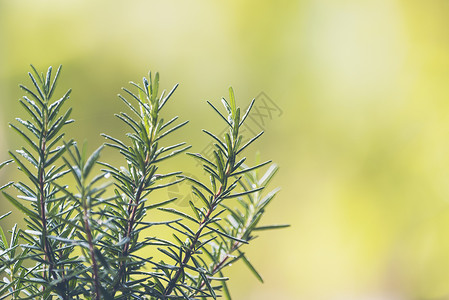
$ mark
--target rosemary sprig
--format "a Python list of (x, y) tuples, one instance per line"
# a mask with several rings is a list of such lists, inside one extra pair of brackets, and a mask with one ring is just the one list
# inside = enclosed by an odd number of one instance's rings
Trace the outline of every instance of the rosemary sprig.
[[(153, 300), (213, 298), (224, 296), (231, 299), (224, 272), (225, 268), (237, 260), (242, 260), (258, 279), (263, 280), (241, 248), (255, 238), (254, 231), (283, 228), (287, 225), (259, 226), (262, 216), (279, 189), (264, 195), (263, 190), (278, 169), (269, 161), (246, 167), (242, 153), (261, 136), (262, 132), (244, 142), (241, 129), (254, 104), (254, 99), (242, 117), (231, 87), (228, 100), (222, 98), (225, 114), (209, 103), (229, 129), (221, 137), (207, 130), (203, 132), (212, 139), (214, 149), (212, 159), (193, 152), (188, 154), (201, 162), (208, 178), (207, 182), (183, 175), (181, 171), (160, 174), (159, 167), (161, 162), (174, 157), (190, 148), (185, 142), (164, 146), (165, 138), (185, 126), (187, 122), (176, 123), (177, 117), (164, 121), (161, 111), (176, 89), (177, 85), (169, 92), (159, 92), (159, 73), (143, 78), (142, 85), (131, 82), (133, 89), (123, 89), (124, 95), (118, 95), (130, 112), (116, 115), (130, 131), (126, 141), (104, 134), (107, 141), (89, 156), (84, 146), (81, 150), (74, 140), (65, 141), (64, 127), (71, 122), (71, 108), (61, 112), (63, 106), (69, 98), (70, 90), (58, 100), (53, 100), (61, 66), (52, 80), (52, 67), (43, 76), (33, 67), (30, 76), (33, 88), (19, 86), (28, 94), (19, 101), (29, 117), (9, 125), (24, 139), (26, 145), (15, 152), (10, 152), (11, 159), (0, 164), (0, 169), (15, 164), (28, 180), (8, 183), (0, 186), (3, 196), (25, 215), (25, 230), (13, 225), (9, 235), (0, 227), (0, 272), (4, 279), (0, 283), (0, 299), (149, 299)], [(186, 180), (191, 183), (192, 190), (199, 201), (190, 203), (190, 211), (179, 210), (169, 206), (177, 199), (155, 201), (152, 192)], [(125, 161), (125, 166), (98, 160), (105, 145), (119, 153)], [(142, 231), (153, 226), (163, 226), (172, 233), (172, 239), (162, 239), (156, 230), (154, 236), (143, 236)], [(153, 221), (148, 213), (155, 208), (175, 216), (164, 221)], [(271, 165), (260, 179), (258, 169)], [(164, 258), (158, 262), (151, 257), (157, 252)], [(12, 186), (20, 193), (15, 197), (8, 191)], [(0, 215), (0, 220), (9, 217), (12, 213)], [(98, 164), (102, 167), (100, 173), (95, 169)]]

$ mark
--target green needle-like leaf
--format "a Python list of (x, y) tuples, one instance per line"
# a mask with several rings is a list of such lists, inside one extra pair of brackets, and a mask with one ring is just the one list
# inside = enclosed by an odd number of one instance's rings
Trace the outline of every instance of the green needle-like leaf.
[(193, 222), (198, 223), (198, 221), (194, 218), (187, 214), (172, 208), (167, 208), (159, 207), (158, 209), (163, 211), (178, 215)]
[(290, 227), (290, 225), (288, 224), (280, 224), (278, 225), (271, 225), (255, 227), (254, 230), (255, 231), (271, 230), (276, 229), (281, 229)]
[(238, 251), (241, 256), (241, 257), (245, 264), (259, 281), (262, 283), (264, 282), (262, 277), (261, 276), (258, 272), (246, 257), (241, 251)]
[(234, 92), (232, 87), (230, 87), (229, 90), (230, 100), (230, 104), (232, 112), (232, 115), (235, 115), (236, 111), (236, 104)]
[(4, 162), (0, 163), (0, 170), (5, 166), (13, 162), (15, 160), (9, 159), (11, 160), (8, 160)]
[(2, 193), (13, 205), (24, 213), (28, 216), (32, 218), (38, 219), (39, 217), (36, 213), (32, 211), (23, 205), (13, 197), (6, 193), (7, 192), (2, 192)]
[(102, 145), (98, 148), (97, 148), (87, 160), (85, 165), (84, 166), (83, 173), (84, 177), (87, 177), (89, 174), (91, 170), (94, 165), (98, 160), (100, 155), (100, 153), (104, 147), (104, 145)]

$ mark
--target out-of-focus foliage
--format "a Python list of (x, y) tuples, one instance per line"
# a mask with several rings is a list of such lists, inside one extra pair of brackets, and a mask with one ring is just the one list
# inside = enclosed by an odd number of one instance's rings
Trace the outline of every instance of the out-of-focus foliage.
[[(263, 292), (258, 291), (257, 282), (246, 278), (246, 273), (229, 274), (237, 299), (361, 299), (377, 297), (382, 299), (439, 298), (449, 295), (449, 201), (449, 103), (448, 73), (449, 67), (449, 2), (441, 0), (422, 1), (366, 0), (228, 1), (224, 2), (132, 1), (12, 1), (0, 0), (0, 120), (5, 125), (11, 115), (17, 115), (15, 103), (21, 94), (16, 84), (32, 61), (39, 67), (64, 64), (67, 75), (61, 89), (72, 87), (73, 118), (79, 120), (71, 135), (80, 140), (87, 139), (94, 150), (99, 132), (120, 135), (118, 124), (111, 115), (121, 109), (115, 95), (127, 79), (141, 77), (149, 68), (161, 71), (168, 86), (180, 81), (176, 105), (168, 104), (167, 110), (193, 120), (189, 115), (204, 115), (203, 120), (190, 123), (193, 133), (208, 123), (220, 130), (223, 124), (206, 116), (207, 107), (201, 104), (207, 99), (219, 99), (223, 92), (223, 86), (232, 84), (242, 99), (251, 99), (263, 91), (283, 112), (265, 120), (266, 137), (262, 144), (263, 154), (279, 162), (282, 170), (274, 184), (282, 183), (282, 203), (273, 203), (273, 211), (282, 211), (281, 206), (289, 206), (285, 216), (293, 226), (289, 229), (271, 234), (270, 242), (256, 241), (265, 251), (251, 253), (265, 280)], [(10, 133), (0, 131), (3, 154), (20, 143)], [(200, 152), (209, 142), (200, 133), (192, 135), (194, 151)], [(264, 264), (267, 256), (272, 256), (278, 265)], [(278, 217), (273, 213), (266, 218), (274, 220)], [(115, 154), (104, 152), (105, 159)]]

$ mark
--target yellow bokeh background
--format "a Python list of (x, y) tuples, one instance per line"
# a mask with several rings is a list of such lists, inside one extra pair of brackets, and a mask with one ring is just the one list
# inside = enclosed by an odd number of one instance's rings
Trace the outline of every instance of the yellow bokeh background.
[[(129, 80), (138, 81), (150, 70), (160, 72), (162, 86), (167, 89), (179, 82), (180, 86), (165, 111), (168, 117), (176, 115), (191, 120), (187, 128), (172, 137), (173, 141), (187, 141), (199, 153), (209, 141), (200, 129), (208, 128), (218, 133), (224, 125), (213, 114), (205, 101), (218, 102), (232, 85), (240, 105), (244, 107), (262, 91), (283, 111), (267, 121), (264, 136), (250, 151), (260, 150), (262, 158), (276, 161), (282, 167), (272, 185), (283, 188), (267, 212), (264, 223), (291, 223), (291, 228), (274, 232), (265, 232), (246, 250), (266, 281), (262, 286), (241, 263), (229, 270), (231, 291), (235, 299), (373, 300), (434, 299), (449, 299), (449, 1), (369, 0), (164, 1), (0, 0), (0, 159), (7, 160), (7, 150), (20, 148), (21, 142), (7, 127), (14, 117), (24, 115), (17, 101), (22, 95), (17, 83), (29, 83), (26, 75), (30, 62), (43, 72), (49, 66), (64, 65), (58, 93), (72, 87), (71, 103), (76, 123), (67, 134), (94, 149), (104, 141), (98, 134), (105, 132), (119, 137), (123, 129), (113, 114), (125, 109), (116, 96)], [(188, 167), (190, 173), (200, 172), (187, 157), (181, 157), (166, 168)], [(6, 183), (15, 173), (9, 168), (0, 173), (1, 182)], [(2, 197), (0, 215), (11, 209)], [(113, 152), (104, 152), (104, 160), (115, 158)]]

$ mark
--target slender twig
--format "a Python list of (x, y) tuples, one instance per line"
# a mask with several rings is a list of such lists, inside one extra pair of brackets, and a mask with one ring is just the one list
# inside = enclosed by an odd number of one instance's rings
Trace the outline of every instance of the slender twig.
[(218, 205), (218, 200), (220, 200), (223, 194), (226, 189), (227, 180), (230, 172), (228, 171), (225, 175), (225, 179), (223, 183), (220, 187), (218, 191), (214, 196), (210, 206), (201, 222), (200, 221), (199, 227), (186, 252), (184, 258), (181, 263), (179, 267), (167, 286), (164, 292), (164, 297), (169, 296), (172, 292), (179, 278), (184, 272), (185, 268), (189, 261), (191, 257), (195, 252), (195, 248), (203, 230), (209, 222), (211, 214), (214, 212)]
[[(43, 126), (39, 143), (39, 154), (38, 177), (39, 203), (40, 207), (40, 215), (42, 226), (42, 239), (45, 258), (49, 262), (48, 267), (48, 275), (44, 268), (44, 278), (48, 280), (53, 276), (53, 280), (59, 280), (57, 272), (54, 270), (57, 266), (54, 256), (54, 252), (50, 242), (48, 239), (47, 218), (47, 206), (46, 202), (48, 197), (47, 192), (47, 180), (45, 167), (47, 163), (47, 154), (48, 150), (47, 145), (49, 121), (48, 114), (48, 102), (47, 95), (45, 95), (45, 100), (42, 108), (43, 116), (42, 122)], [(56, 285), (63, 299), (68, 299), (67, 293), (63, 280)], [(63, 264), (60, 268), (64, 268)]]
[[(235, 251), (243, 245), (243, 243), (236, 241), (235, 241), (232, 246), (230, 250), (226, 253), (220, 261), (214, 263), (213, 268), (212, 266), (211, 274), (214, 275), (217, 273), (228, 260), (231, 256), (234, 251)], [(203, 280), (198, 289), (194, 291), (192, 297), (196, 295), (206, 284), (207, 283)], [(242, 234), (241, 234), (236, 238), (242, 239), (245, 235), (249, 225), (249, 222), (247, 222), (247, 227), (246, 225), (245, 229)], [(247, 219), (250, 221), (251, 219), (252, 218)]]
[[(130, 247), (132, 230), (134, 226), (137, 209), (141, 201), (141, 196), (145, 182), (145, 176), (143, 176), (141, 181), (138, 187), (135, 198), (130, 200), (128, 207), (132, 209), (127, 224), (126, 234), (125, 238), (129, 239), (123, 246), (121, 257), (125, 258), (128, 257), (129, 245)], [(122, 281), (122, 279), (126, 273), (125, 271), (126, 267), (124, 259), (120, 261), (119, 268), (117, 278), (112, 288), (113, 290), (113, 295), (118, 291), (119, 285)]]
[(141, 198), (147, 182), (153, 178), (147, 178), (152, 162), (150, 158), (150, 154), (157, 132), (155, 132), (156, 125), (158, 121), (158, 105), (152, 107), (153, 111), (152, 112), (154, 117), (151, 118), (152, 125), (149, 132), (144, 133), (149, 135), (147, 145), (146, 143), (145, 159), (137, 189), (137, 190), (132, 191), (134, 198), (130, 197), (128, 205), (128, 212), (129, 218), (127, 222), (127, 226), (125, 236), (128, 240), (123, 246), (121, 254), (122, 259), (119, 264), (117, 277), (112, 289), (113, 296), (117, 292), (120, 284), (123, 280), (126, 273), (126, 263), (125, 259), (129, 256), (129, 249), (131, 242), (131, 236), (136, 220), (136, 214), (139, 206), (142, 200)]
[(90, 226), (90, 208), (88, 205), (85, 193), (84, 187), (83, 188), (82, 194), (83, 216), (83, 223), (87, 238), (89, 247), (89, 250), (92, 262), (93, 276), (95, 292), (95, 299), (100, 300), (100, 285), (98, 273), (98, 267), (95, 254), (93, 241), (92, 238), (92, 234)]

